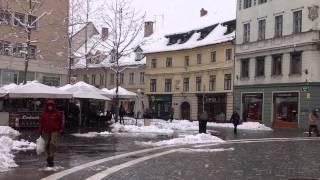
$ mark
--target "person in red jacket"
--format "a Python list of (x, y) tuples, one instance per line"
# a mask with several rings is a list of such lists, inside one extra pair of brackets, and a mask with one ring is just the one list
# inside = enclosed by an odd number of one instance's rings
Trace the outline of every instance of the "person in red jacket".
[(41, 114), (40, 121), (40, 126), (39, 130), (40, 134), (44, 139), (46, 143), (46, 151), (48, 156), (47, 159), (47, 166), (49, 167), (53, 167), (54, 165), (54, 155), (56, 151), (59, 135), (63, 133), (64, 131), (64, 127), (62, 115), (60, 112), (56, 110), (55, 103), (53, 100), (48, 100), (46, 106), (46, 110)]

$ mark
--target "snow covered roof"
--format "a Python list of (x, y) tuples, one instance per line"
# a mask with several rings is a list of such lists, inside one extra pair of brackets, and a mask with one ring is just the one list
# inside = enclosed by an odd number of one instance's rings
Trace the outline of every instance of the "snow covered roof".
[(154, 36), (150, 37), (150, 40), (143, 47), (145, 54), (152, 53), (171, 51), (191, 49), (194, 48), (199, 47), (226, 42), (234, 40), (235, 36), (235, 20), (230, 20), (230, 21), (212, 24), (206, 27), (198, 28), (190, 30), (186, 32), (171, 34), (160, 37)]

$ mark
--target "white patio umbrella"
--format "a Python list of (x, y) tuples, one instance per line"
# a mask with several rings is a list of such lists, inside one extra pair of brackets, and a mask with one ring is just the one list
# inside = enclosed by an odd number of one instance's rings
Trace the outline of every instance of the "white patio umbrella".
[(5, 85), (2, 87), (3, 89), (8, 91), (16, 88), (20, 86), (14, 83), (10, 83), (12, 84)]
[[(122, 88), (120, 85), (118, 88), (118, 94), (119, 98), (130, 99), (134, 98), (138, 95), (136, 93), (126, 90), (128, 89)], [(112, 94), (114, 98), (116, 95), (116, 88), (114, 88), (110, 90), (111, 96)]]
[(72, 97), (72, 93), (71, 93), (57, 89), (59, 88), (49, 86), (42, 84), (37, 81), (30, 81), (32, 82), (27, 82), (27, 84), (19, 86), (10, 90), (9, 91), (9, 97), (14, 98), (43, 98), (62, 99), (71, 99)]
[(78, 82), (71, 86), (74, 86), (72, 87), (77, 86), (81, 86), (86, 87), (92, 90), (93, 91), (94, 91), (99, 94), (106, 96), (111, 95), (97, 88), (96, 87), (86, 83), (82, 81), (80, 81)]
[(89, 87), (85, 86), (77, 85), (79, 86), (73, 86), (65, 90), (68, 92), (72, 93), (74, 98), (81, 99), (88, 99), (105, 100), (111, 100), (111, 99), (98, 93), (97, 91)]
[(72, 87), (72, 85), (71, 84), (67, 84), (63, 86), (58, 88), (59, 89), (64, 91)]

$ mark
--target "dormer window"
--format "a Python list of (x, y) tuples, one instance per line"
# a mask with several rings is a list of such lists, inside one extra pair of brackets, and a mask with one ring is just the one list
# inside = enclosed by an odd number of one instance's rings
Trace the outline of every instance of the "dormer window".
[(142, 60), (144, 57), (143, 52), (139, 51), (135, 52), (135, 60), (138, 61)]

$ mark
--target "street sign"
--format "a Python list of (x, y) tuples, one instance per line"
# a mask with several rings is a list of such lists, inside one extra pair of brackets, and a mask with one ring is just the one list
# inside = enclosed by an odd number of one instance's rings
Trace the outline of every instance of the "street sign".
[(303, 86), (301, 90), (303, 91), (301, 92), (309, 92), (310, 88), (306, 86), (304, 88)]

